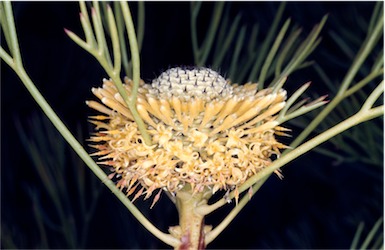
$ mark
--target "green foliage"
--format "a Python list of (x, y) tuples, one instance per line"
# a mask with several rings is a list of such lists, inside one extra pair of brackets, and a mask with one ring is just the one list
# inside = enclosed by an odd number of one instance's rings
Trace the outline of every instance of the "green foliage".
[[(378, 3), (369, 22), (365, 24), (367, 34), (364, 41), (359, 41), (342, 30), (334, 31), (330, 33), (352, 64), (343, 79), (329, 79), (333, 72), (326, 74), (320, 65), (315, 66), (320, 76), (335, 96), (327, 106), (318, 115), (312, 114), (301, 120), (296, 117), (306, 113), (325, 104), (324, 96), (298, 109), (303, 102), (298, 99), (310, 85), (301, 86), (287, 101), (287, 105), (278, 116), (278, 121), (282, 123), (297, 118), (292, 122), (304, 130), (291, 144), (292, 148), (288, 150), (268, 168), (249, 179), (240, 189), (229, 193), (226, 199), (220, 199), (208, 205), (199, 207), (200, 212), (207, 215), (228, 203), (228, 199), (232, 199), (241, 193), (239, 203), (206, 237), (207, 244), (214, 240), (230, 223), (274, 171), (323, 143), (327, 141), (342, 148), (350, 156), (343, 158), (326, 149), (319, 149), (318, 151), (344, 161), (351, 158), (359, 152), (361, 161), (381, 165), (382, 148), (376, 139), (382, 132), (379, 126), (374, 129), (364, 122), (383, 115), (383, 106), (379, 98), (383, 92), (383, 82), (378, 79), (383, 73), (383, 53), (378, 53), (372, 63), (367, 63), (367, 58), (377, 52), (378, 42), (383, 35), (383, 3)], [(261, 44), (257, 43), (259, 32), (258, 23), (249, 27), (243, 24), (240, 14), (232, 20), (229, 15), (229, 7), (223, 2), (215, 3), (211, 21), (202, 42), (198, 41), (198, 27), (197, 20), (204, 3), (195, 2), (191, 4), (191, 23), (192, 49), (196, 66), (208, 65), (229, 72), (228, 76), (235, 82), (258, 81), (260, 89), (267, 85), (277, 88), (281, 87), (289, 75), (302, 68), (310, 65), (307, 59), (321, 41), (319, 35), (326, 21), (325, 16), (301, 42), (301, 30), (290, 26), (291, 21), (287, 20), (279, 29), (285, 6), (282, 2), (266, 37)], [(140, 77), (140, 66), (139, 53), (143, 39), (144, 29), (144, 11), (143, 4), (139, 4), (138, 27), (138, 43), (129, 8), (126, 3), (114, 3), (114, 14), (110, 6), (93, 2), (90, 19), (85, 2), (80, 2), (81, 13), (80, 19), (85, 35), (85, 41), (70, 31), (66, 32), (76, 43), (95, 57), (116, 85), (139, 126), (145, 139), (147, 133), (136, 109), (136, 94)], [(0, 58), (13, 69), (41, 108), (60, 133), (82, 160), (140, 222), (144, 227), (161, 240), (172, 247), (180, 242), (169, 234), (162, 232), (146, 218), (142, 214), (114, 184), (89, 156), (84, 148), (66, 127), (38, 90), (26, 72), (21, 57), (13, 15), (11, 2), (2, 2), (0, 6), (0, 21), (6, 44), (0, 47)], [(19, 124), (19, 132), (24, 144), (28, 146), (31, 158), (52, 202), (60, 222), (61, 232), (65, 237), (69, 247), (83, 247), (84, 243), (76, 244), (74, 225), (67, 221), (62, 209), (68, 199), (65, 192), (67, 187), (61, 178), (65, 162), (60, 151), (65, 146), (60, 143), (47, 150), (46, 145), (52, 145), (51, 139), (41, 135), (31, 140)], [(46, 225), (40, 222), (51, 220), (39, 207), (40, 199), (32, 187), (30, 189), (31, 198), (37, 206), (34, 210), (37, 226), (41, 236), (41, 246), (49, 247), (49, 241), (45, 232)], [(134, 90), (129, 97), (122, 88), (121, 75), (123, 70), (134, 79)], [(383, 220), (379, 220), (362, 244), (361, 248), (369, 247)], [(363, 122), (365, 134), (352, 130), (337, 137), (337, 135)], [(352, 243), (352, 249), (357, 247), (362, 230), (360, 226)], [(80, 202), (84, 214), (92, 214), (93, 203), (89, 208)], [(81, 177), (76, 183), (82, 197), (85, 193)], [(357, 53), (353, 47), (349, 47), (346, 37), (361, 48)], [(382, 245), (382, 239), (377, 237), (371, 246), (376, 247)], [(351, 140), (362, 148), (358, 150), (350, 146)], [(60, 168), (54, 168), (52, 163), (61, 163)], [(126, 44), (128, 40), (131, 53), (127, 52)], [(37, 131), (42, 131), (41, 125), (36, 125)], [(308, 141), (308, 136), (319, 134)], [(250, 39), (246, 40), (246, 33), (250, 33)], [(132, 64), (129, 60), (128, 54), (132, 55)], [(362, 145), (363, 136), (368, 139)], [(47, 157), (46, 152), (55, 151)], [(83, 176), (82, 172), (78, 172), (78, 177)], [(230, 62), (226, 63), (226, 58), (231, 58)], [(146, 141), (151, 144), (148, 135)]]
[(353, 240), (351, 244), (350, 249), (383, 249), (383, 234), (381, 228), (382, 223), (383, 225), (383, 218), (379, 218), (373, 226), (371, 230), (369, 232), (364, 239), (361, 240), (361, 246), (360, 243), (360, 238), (363, 237), (364, 223), (365, 222), (361, 222), (358, 227)]
[[(38, 234), (40, 238), (39, 248), (49, 248), (52, 246), (65, 246), (69, 248), (85, 248), (90, 223), (100, 196), (101, 187), (94, 176), (90, 176), (86, 170), (83, 162), (70, 150), (60, 134), (51, 125), (46, 117), (40, 117), (37, 115), (30, 118), (28, 128), (22, 125), (19, 119), (14, 122), (16, 126), (21, 140), (31, 159), (31, 165), (35, 168), (36, 172), (41, 180), (42, 187), (30, 186), (26, 187), (26, 192), (28, 192), (32, 200), (34, 217), (36, 221)], [(69, 197), (72, 190), (76, 190), (77, 197), (77, 202), (70, 202), (74, 196)], [(46, 232), (55, 228), (59, 235), (54, 238)], [(35, 133), (28, 133), (29, 129), (37, 132)], [(51, 207), (48, 212), (46, 207)], [(80, 140), (83, 137), (77, 136)], [(45, 192), (38, 191), (43, 189)]]
[[(269, 83), (269, 86), (274, 86), (280, 83), (295, 71), (307, 66), (311, 63), (305, 60), (311, 54), (320, 42), (319, 34), (327, 19), (326, 15), (302, 42), (300, 38), (301, 29), (294, 27), (289, 30), (291, 19), (287, 20), (279, 31), (279, 26), (282, 18), (286, 3), (281, 3), (274, 20), (265, 39), (260, 44), (256, 41), (259, 34), (258, 24), (253, 24), (251, 28), (245, 24), (241, 24), (241, 17), (239, 13), (233, 21), (229, 14), (230, 4), (226, 6), (227, 8), (223, 12), (223, 3), (217, 2), (214, 7), (212, 20), (204, 38), (200, 46), (198, 46), (197, 29), (197, 24), (202, 3), (200, 2), (195, 2), (191, 4), (191, 34), (193, 45), (193, 52), (195, 64), (199, 66), (210, 65), (214, 69), (228, 72), (228, 78), (237, 83), (252, 82), (258, 82), (261, 90), (265, 85), (265, 83)], [(251, 34), (247, 41), (245, 38), (248, 29)], [(226, 58), (230, 58), (230, 63), (226, 63)], [(212, 56), (209, 57), (210, 51), (213, 51)]]
[[(315, 64), (314, 68), (330, 91), (329, 95), (334, 97), (330, 104), (319, 115), (311, 113), (292, 122), (305, 131), (293, 142), (291, 146), (295, 147), (312, 132), (315, 133), (321, 133), (330, 127), (345, 119), (358, 111), (369, 95), (371, 90), (381, 81), (384, 73), (383, 65), (384, 61), (383, 54), (383, 50), (379, 44), (379, 40), (383, 35), (383, 6), (381, 2), (378, 2), (375, 7), (370, 21), (360, 20), (362, 26), (364, 26), (362, 33), (366, 33), (366, 37), (363, 42), (356, 37), (350, 37), (342, 27), (336, 26), (336, 31), (331, 30), (330, 35), (339, 46), (346, 56), (347, 60), (352, 61), (352, 64), (341, 84), (341, 79), (334, 79), (332, 74), (327, 74), (319, 64)], [(324, 147), (317, 148), (315, 151), (336, 159), (337, 163), (357, 161), (379, 166), (383, 166), (383, 146), (380, 138), (383, 138), (382, 123), (377, 120), (362, 124), (330, 139), (329, 143)], [(335, 150), (329, 150), (333, 148), (339, 149), (340, 153), (335, 153)], [(333, 55), (330, 53), (326, 55), (332, 60)], [(382, 104), (382, 100), (378, 99), (377, 104)], [(345, 41), (339, 34), (344, 34)], [(357, 55), (354, 54), (356, 49), (358, 51)], [(356, 26), (361, 27), (357, 22)]]
[[(89, 155), (82, 145), (75, 138), (44, 98), (26, 72), (22, 63), (21, 58), (13, 17), (12, 7), (10, 2), (5, 2), (0, 4), (1, 21), (1, 25), (8, 28), (2, 30), (10, 33), (4, 35), (10, 38), (6, 40), (10, 49), (10, 54), (5, 51), (3, 47), (0, 47), (0, 56), (15, 72), (21, 80), (24, 85), (49, 119), (64, 138), (84, 162), (104, 184), (105, 186), (109, 188), (136, 218), (141, 221), (142, 225), (159, 238), (171, 245), (175, 244), (175, 239), (171, 238), (168, 234), (163, 233), (150, 222), (147, 219), (115, 185), (100, 168)], [(98, 30), (99, 41), (98, 52), (103, 54), (106, 48), (103, 44), (104, 39), (101, 35), (102, 31)], [(111, 73), (113, 73), (112, 69), (105, 58), (97, 55), (98, 59), (100, 57), (102, 61), (102, 65)], [(98, 17), (94, 14), (94, 21), (96, 26), (101, 28), (100, 21)], [(77, 40), (75, 35), (71, 36), (74, 38), (87, 48), (89, 47), (85, 42), (78, 39)], [(89, 42), (93, 44), (93, 39), (90, 32), (88, 35)], [(92, 30), (87, 28), (87, 32)], [(137, 85), (139, 82), (137, 78)]]
[[(150, 137), (145, 128), (144, 123), (137, 110), (136, 105), (137, 94), (140, 78), (140, 65), (139, 50), (130, 10), (126, 2), (121, 2), (121, 11), (118, 10), (118, 18), (123, 14), (124, 20), (118, 19), (121, 33), (122, 32), (123, 22), (127, 30), (128, 37), (132, 59), (133, 77), (133, 89), (129, 97), (123, 86), (121, 78), (122, 54), (126, 52), (126, 45), (121, 46), (122, 42), (124, 45), (124, 32), (119, 35), (115, 18), (110, 6), (104, 6), (105, 18), (105, 24), (111, 37), (113, 61), (111, 60), (111, 56), (105, 35), (99, 3), (94, 2), (91, 13), (92, 25), (84, 2), (80, 2), (81, 11), (80, 20), (87, 40), (83, 40), (71, 31), (65, 30), (69, 37), (81, 47), (95, 57), (114, 83), (127, 106), (130, 110), (146, 144), (151, 145), (152, 143)], [(125, 69), (130, 69), (130, 64), (126, 64), (128, 59), (123, 59)]]

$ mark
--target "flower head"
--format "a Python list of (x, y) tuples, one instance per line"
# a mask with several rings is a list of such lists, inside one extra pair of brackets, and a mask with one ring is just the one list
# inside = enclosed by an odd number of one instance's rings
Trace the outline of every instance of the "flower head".
[[(270, 165), (272, 161), (272, 155), (279, 156), (280, 150), (286, 146), (276, 140), (275, 134), (283, 129), (276, 120), (277, 114), (285, 105), (286, 91), (282, 89), (274, 90), (270, 87), (259, 91), (256, 84), (248, 83), (243, 85), (231, 84), (215, 71), (207, 68), (173, 68), (164, 72), (150, 84), (141, 83), (136, 104), (139, 113), (146, 125), (146, 129), (152, 138), (153, 145), (146, 145), (129, 110), (112, 82), (105, 79), (102, 88), (91, 89), (104, 105), (94, 101), (87, 102), (89, 106), (105, 114), (91, 117), (98, 131), (90, 140), (95, 143), (94, 147), (99, 151), (93, 154), (99, 156), (100, 163), (110, 166), (113, 174), (120, 177), (118, 184), (130, 194), (136, 192), (135, 198), (143, 194), (148, 198), (156, 189), (164, 189), (172, 193), (176, 192), (189, 183), (196, 193), (208, 188), (214, 193), (219, 190), (230, 190), (235, 189), (249, 178)], [(125, 86), (127, 92), (131, 93), (132, 81), (127, 79)]]

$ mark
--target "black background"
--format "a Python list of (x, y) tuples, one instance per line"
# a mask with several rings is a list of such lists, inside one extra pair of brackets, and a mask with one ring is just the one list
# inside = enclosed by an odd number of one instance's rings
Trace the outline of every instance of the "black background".
[[(382, 214), (383, 180), (382, 169), (357, 163), (335, 165), (332, 159), (310, 152), (283, 169), (284, 179), (280, 180), (273, 175), (246, 207), (222, 234), (208, 248), (349, 248), (359, 221), (365, 221), (367, 231)], [(66, 36), (63, 27), (82, 35), (78, 16), (79, 8), (76, 2), (57, 3), (29, 2), (14, 2), (13, 6), (21, 51), (26, 70), (41, 92), (71, 131), (81, 130), (86, 136), (91, 128), (87, 123), (87, 116), (91, 114), (84, 101), (93, 98), (90, 89), (101, 84), (101, 79), (107, 76), (94, 58), (75, 44)], [(4, 243), (4, 237), (12, 238), (18, 248), (39, 248), (39, 236), (32, 209), (32, 203), (25, 186), (43, 188), (14, 126), (15, 119), (19, 119), (26, 128), (32, 116), (40, 115), (41, 111), (14, 73), (2, 61), (1, 68), (1, 205), (2, 227), (6, 226), (9, 234), (2, 234), (2, 248), (7, 247)], [(141, 76), (147, 82), (159, 75), (163, 70), (179, 65), (193, 65), (193, 60), (190, 37), (189, 2), (146, 2), (146, 21), (144, 41), (141, 57)], [(347, 30), (362, 40), (365, 34), (359, 32), (354, 22), (358, 14), (368, 20), (375, 3), (345, 2), (288, 2), (283, 18), (291, 17), (293, 21), (303, 27), (305, 34), (328, 13), (329, 19), (322, 33), (323, 41), (312, 57), (335, 79), (342, 79), (351, 61), (344, 59), (340, 50), (327, 33), (338, 21)], [(144, 229), (107, 189), (102, 187), (101, 193), (86, 242), (85, 248), (167, 248)], [(260, 23), (262, 38), (270, 26), (280, 3), (274, 2), (246, 2), (242, 3), (232, 3), (232, 13), (243, 12), (242, 23)], [(150, 219), (164, 230), (170, 225), (177, 223), (176, 211), (164, 196), (154, 209), (148, 210), (149, 202), (136, 201)], [(318, 76), (310, 69), (294, 74), (287, 84), (290, 92), (290, 84), (300, 84), (313, 80), (312, 90), (322, 95), (327, 91)], [(52, 248), (68, 248), (65, 242), (54, 232), (49, 232)], [(204, 3), (205, 8), (200, 21), (202, 31), (210, 17), (212, 3)], [(233, 204), (208, 218), (207, 224), (217, 224)], [(130, 3), (131, 10), (136, 18), (137, 3)], [(76, 196), (75, 190), (68, 190), (70, 197)], [(333, 54), (338, 60), (332, 61), (327, 55)]]

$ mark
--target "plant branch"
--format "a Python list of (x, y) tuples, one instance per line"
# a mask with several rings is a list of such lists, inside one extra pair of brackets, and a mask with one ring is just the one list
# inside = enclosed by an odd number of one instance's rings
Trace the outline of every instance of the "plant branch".
[(16, 66), (14, 62), (12, 57), (1, 47), (0, 48), (0, 58), (4, 60), (4, 62), (6, 62), (11, 68), (15, 70)]
[(346, 93), (347, 88), (348, 88), (360, 67), (371, 51), (376, 44), (376, 43), (383, 32), (383, 15), (380, 16), (382, 17), (378, 19), (375, 28), (372, 33), (368, 34), (366, 39), (360, 50), (357, 55), (351, 67), (343, 80), (336, 97), (323, 109), (320, 113), (304, 130), (289, 146), (294, 147), (298, 146), (301, 142), (307, 138), (308, 136), (325, 118), (344, 98)]
[(374, 104), (379, 97), (383, 94), (384, 90), (384, 81), (382, 81), (375, 89), (371, 94), (366, 100), (361, 109), (361, 112), (365, 111), (369, 111), (369, 110)]
[(139, 51), (141, 51), (142, 46), (143, 42), (145, 26), (145, 10), (144, 1), (139, 1), (138, 4), (138, 20), (137, 24), (138, 28), (137, 37)]
[(310, 85), (310, 82), (308, 82), (300, 87), (299, 89), (294, 92), (286, 102), (286, 104), (279, 114), (278, 118), (277, 119), (279, 120), (283, 118), (289, 109), (296, 101), (307, 89)]
[(120, 47), (118, 34), (115, 19), (112, 12), (110, 5), (107, 5), (107, 18), (111, 37), (112, 43), (113, 52), (114, 62), (113, 68), (114, 72), (121, 72), (121, 51)]
[(273, 43), (272, 47), (269, 52), (261, 69), (260, 75), (258, 80), (258, 84), (262, 86), (260, 87), (263, 88), (266, 77), (271, 64), (278, 49), (281, 44), (283, 39), (290, 24), (291, 20), (289, 18), (284, 24), (276, 38), (274, 43)]
[(239, 33), (234, 51), (233, 55), (232, 56), (232, 60), (229, 71), (229, 76), (231, 77), (233, 77), (237, 74), (235, 74), (237, 66), (239, 66), (238, 63), (238, 58), (239, 58), (245, 36), (246, 32), (246, 26), (242, 26)]
[(197, 63), (198, 66), (203, 66), (206, 62), (208, 56), (211, 50), (214, 39), (216, 35), (219, 24), (221, 19), (224, 6), (224, 2), (216, 2), (215, 4), (213, 17), (212, 18), (208, 32), (208, 33), (202, 45), (201, 57)]
[(194, 61), (197, 66), (204, 66), (204, 65), (211, 50), (215, 37), (217, 33), (218, 27), (221, 20), (223, 8), (224, 8), (224, 2), (219, 2), (215, 3), (214, 12), (205, 38), (200, 47), (198, 41), (196, 25), (197, 23), (197, 19), (201, 5), (201, 2), (191, 3), (191, 8), (192, 8), (190, 24), (191, 26), (191, 34), (193, 50), (194, 57)]
[(132, 19), (130, 10), (128, 6), (127, 2), (120, 2), (126, 26), (130, 46), (131, 56), (131, 60), (133, 64), (133, 86), (130, 97), (130, 100), (127, 104), (136, 122), (144, 140), (147, 145), (152, 145), (151, 138), (145, 128), (145, 125), (138, 112), (136, 106), (137, 94), (139, 86), (140, 80), (140, 60), (138, 46), (136, 38), (135, 30)]
[(191, 31), (191, 37), (193, 50), (194, 60), (196, 63), (199, 59), (200, 54), (198, 42), (197, 31), (196, 22), (202, 2), (196, 1), (198, 2), (191, 2), (191, 17), (190, 21)]
[(101, 14), (99, 4), (97, 1), (93, 1), (93, 8), (91, 8), (91, 16), (95, 30), (97, 40), (98, 48), (99, 55), (102, 56), (103, 55), (106, 62), (108, 66), (112, 68), (111, 56), (110, 55), (107, 43), (105, 34), (101, 17)]
[(359, 82), (355, 84), (355, 85), (348, 89), (343, 93), (343, 98), (345, 98), (353, 94), (364, 87), (367, 84), (371, 81), (380, 76), (383, 75), (384, 71), (384, 69), (382, 68), (378, 70), (372, 72)]
[(108, 21), (111, 35), (115, 65), (112, 65), (108, 48), (106, 42), (100, 15), (99, 7), (97, 2), (95, 2), (91, 13), (95, 31), (97, 43), (95, 45), (90, 37), (94, 37), (90, 25), (86, 7), (81, 2), (81, 20), (83, 27), (86, 27), (85, 33), (90, 33), (85, 37), (89, 36), (90, 43), (84, 41), (72, 32), (65, 29), (65, 31), (72, 40), (95, 57), (110, 77), (118, 90), (119, 93), (129, 109), (136, 123), (144, 141), (148, 145), (152, 145), (151, 138), (147, 131), (144, 123), (137, 110), (136, 106), (137, 92), (139, 87), (140, 77), (140, 61), (137, 41), (130, 11), (127, 3), (121, 2), (122, 11), (128, 34), (133, 64), (133, 84), (130, 97), (127, 93), (120, 78), (121, 64), (121, 55), (119, 38), (115, 18), (110, 7), (108, 7)]
[(13, 20), (13, 15), (12, 6), (10, 1), (6, 1), (1, 4), (1, 8), (4, 8), (5, 14), (5, 20), (6, 22), (4, 26), (7, 27), (8, 38), (7, 42), (11, 42), (8, 45), (8, 46), (11, 52), (13, 59), (15, 65), (16, 63), (16, 67), (22, 67), (22, 61), (16, 32), (14, 18)]
[(1, 3), (0, 6), (0, 20), (1, 28), (2, 30), (7, 44), (11, 44), (10, 31), (9, 33), (8, 23), (6, 17), (6, 15), (4, 7)]
[[(242, 198), (241, 200), (234, 208), (226, 217), (225, 219), (221, 221), (221, 223), (208, 233), (207, 234), (205, 240), (205, 244), (207, 245), (211, 242), (229, 225), (233, 220), (236, 216), (250, 200), (252, 197), (259, 189), (262, 185), (267, 179), (268, 178), (264, 178), (259, 181), (253, 185), (251, 190), (251, 194), (245, 194)], [(212, 212), (212, 210), (208, 210), (204, 212)]]
[[(304, 143), (300, 146), (282, 156), (271, 164), (270, 166), (262, 170), (258, 173), (249, 179), (243, 184), (238, 188), (239, 194), (245, 191), (260, 180), (269, 176), (276, 170), (295, 159), (316, 147), (326, 141), (335, 136), (356, 125), (366, 121), (383, 115), (384, 111), (384, 107), (380, 106), (373, 108), (369, 107), (379, 96), (383, 91), (383, 83), (381, 83), (372, 93), (359, 112), (343, 121), (319, 135)], [(215, 210), (227, 203), (226, 199), (221, 199), (204, 209), (210, 212)], [(235, 197), (235, 193), (234, 191), (230, 193), (228, 198), (231, 199)]]
[[(280, 21), (282, 17), (286, 4), (286, 2), (281, 2), (281, 3), (278, 10), (273, 22), (266, 37), (266, 38), (260, 48), (258, 56), (255, 63), (252, 68), (247, 80), (250, 81), (255, 81), (256, 79), (262, 63), (265, 58), (266, 53), (268, 52), (268, 48), (274, 37), (274, 35), (278, 27)], [(259, 87), (260, 90), (263, 87)]]
[(131, 60), (133, 64), (133, 83), (134, 83), (130, 97), (130, 103), (132, 106), (136, 105), (137, 93), (139, 87), (140, 77), (140, 60), (137, 40), (130, 10), (128, 6), (127, 2), (120, 2), (127, 31), (129, 42), (131, 54)]
[(289, 51), (290, 53), (293, 49), (293, 46), (298, 38), (300, 34), (302, 31), (302, 29), (298, 29), (292, 33), (287, 40), (283, 48), (280, 52), (277, 59), (275, 70), (275, 77), (279, 76), (279, 75), (282, 71), (282, 65), (285, 60), (289, 57)]
[(303, 41), (301, 45), (300, 45), (290, 61), (281, 73), (281, 74), (276, 77), (275, 78), (275, 79), (269, 84), (274, 86), (276, 82), (280, 80), (281, 78), (286, 77), (289, 75), (294, 71), (299, 68), (308, 55), (310, 54), (319, 43), (320, 41), (321, 40), (317, 39), (319, 34), (321, 31), (328, 17), (328, 15), (324, 16), (319, 24), (315, 26), (311, 32), (308, 36), (305, 41)]
[(124, 72), (127, 77), (132, 78), (132, 73), (130, 69), (130, 65), (128, 57), (127, 47), (126, 46), (125, 37), (124, 22), (122, 14), (120, 7), (119, 9), (120, 3), (118, 2), (114, 2), (114, 8), (116, 19), (118, 33), (122, 59)]
[(158, 238), (167, 244), (173, 246), (178, 243), (178, 240), (169, 235), (162, 232), (157, 228), (139, 211), (119, 188), (114, 184), (88, 154), (52, 109), (37, 89), (27, 74), (23, 69), (18, 68), (16, 72), (19, 77), (40, 107), (63, 137), (91, 170), (111, 191), (126, 207), (141, 224), (149, 231)]
[(228, 31), (226, 30), (227, 26), (224, 25), (228, 23), (229, 18), (226, 18), (224, 24), (220, 25), (222, 26), (221, 30), (220, 35), (223, 35), (222, 41), (219, 37), (217, 44), (216, 45), (216, 49), (214, 55), (214, 57), (213, 68), (217, 68), (220, 67), (226, 54), (227, 53), (232, 41), (233, 41), (236, 34), (239, 29), (239, 23), (241, 19), (241, 15), (239, 13), (232, 22), (231, 26)]
[[(19, 60), (19, 63), (15, 64), (8, 64), (13, 69), (29, 92), (34, 99), (55, 127), (63, 137), (84, 162), (93, 172), (111, 191), (126, 207), (131, 212), (135, 218), (139, 220), (142, 225), (155, 236), (170, 246), (176, 246), (180, 241), (169, 234), (164, 233), (154, 226), (132, 203), (126, 196), (107, 176), (104, 172), (93, 160), (60, 119), (50, 106), (34, 84), (26, 72), (19, 58), (21, 58), (20, 52), (17, 48), (13, 53), (19, 53), (14, 55), (13, 62)], [(11, 37), (13, 46), (18, 46), (16, 31), (14, 24), (12, 10), (10, 2), (5, 2), (7, 14), (7, 19), (11, 34), (14, 33)], [(3, 58), (5, 52), (1, 46), (0, 54)], [(6, 63), (9, 63), (9, 58), (6, 57), (7, 59)]]
[(373, 227), (370, 231), (365, 240), (361, 246), (360, 249), (368, 249), (368, 247), (370, 243), (373, 239), (375, 236), (375, 235), (383, 222), (383, 218), (381, 217), (382, 218), (378, 219)]

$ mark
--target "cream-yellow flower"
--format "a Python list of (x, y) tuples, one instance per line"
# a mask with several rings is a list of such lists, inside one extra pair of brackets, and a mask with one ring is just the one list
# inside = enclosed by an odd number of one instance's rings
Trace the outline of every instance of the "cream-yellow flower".
[[(272, 155), (280, 156), (280, 150), (286, 146), (276, 140), (276, 135), (286, 130), (278, 126), (276, 119), (277, 113), (285, 106), (286, 91), (282, 89), (274, 90), (270, 87), (259, 91), (256, 83), (248, 83), (243, 85), (231, 84), (215, 71), (207, 68), (173, 68), (164, 72), (150, 84), (141, 83), (138, 91), (137, 108), (152, 138), (153, 146), (146, 145), (129, 110), (112, 82), (105, 79), (102, 88), (91, 89), (104, 105), (94, 101), (86, 102), (90, 107), (105, 114), (91, 117), (91, 121), (99, 131), (89, 139), (96, 144), (94, 146), (98, 151), (93, 154), (98, 156), (101, 164), (110, 166), (115, 176), (119, 178), (118, 185), (127, 189), (128, 194), (136, 193), (135, 198), (143, 194), (148, 198), (157, 189), (163, 189), (173, 194), (189, 183), (196, 193), (208, 188), (214, 193), (219, 190), (235, 190), (250, 177), (262, 169), (270, 166)], [(127, 92), (131, 93), (132, 81), (127, 79), (124, 86)]]

